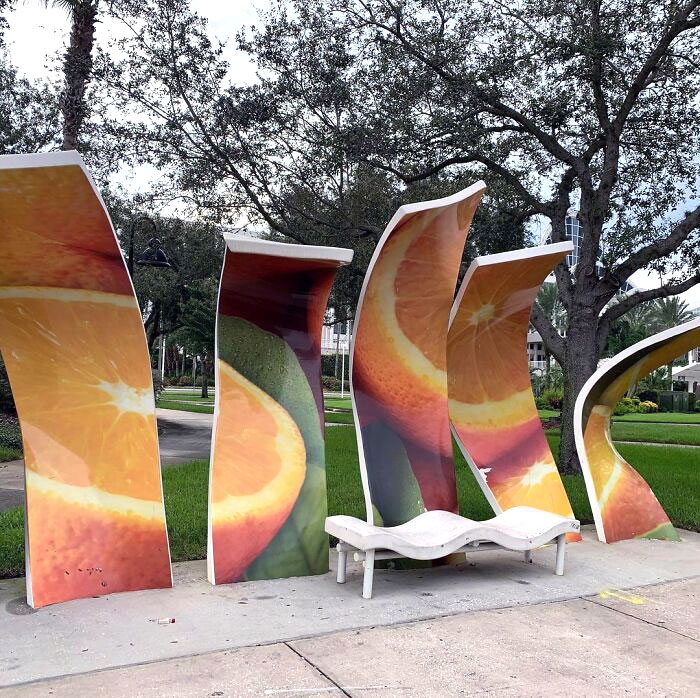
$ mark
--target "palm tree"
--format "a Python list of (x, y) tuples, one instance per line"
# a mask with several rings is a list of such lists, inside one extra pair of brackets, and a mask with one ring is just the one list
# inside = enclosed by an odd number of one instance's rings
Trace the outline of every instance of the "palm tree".
[(94, 36), (98, 12), (99, 0), (41, 0), (45, 6), (51, 5), (65, 9), (69, 14), (71, 22), (70, 42), (63, 59), (64, 84), (60, 100), (60, 104), (63, 120), (63, 131), (62, 150), (77, 149), (79, 135), (88, 112), (85, 97), (86, 89), (92, 75), (92, 52), (94, 44)]
[(622, 318), (626, 322), (630, 335), (635, 336), (647, 336), (654, 330), (650, 329), (656, 324), (655, 304), (647, 302), (648, 303), (641, 303), (625, 313)]
[[(652, 325), (655, 331), (658, 332), (675, 327), (693, 319), (694, 315), (686, 302), (677, 297), (658, 299), (654, 302), (652, 318)], [(669, 382), (669, 390), (673, 390), (673, 384), (672, 371), (673, 361), (667, 365), (667, 375)]]

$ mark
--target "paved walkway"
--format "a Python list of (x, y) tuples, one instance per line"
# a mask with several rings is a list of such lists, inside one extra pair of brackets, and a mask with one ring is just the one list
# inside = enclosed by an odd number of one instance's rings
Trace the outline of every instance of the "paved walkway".
[(210, 454), (213, 414), (187, 412), (187, 411), (157, 408), (156, 412), (159, 430), (159, 438), (161, 461), (163, 466), (173, 465), (187, 462), (197, 459), (208, 459)]
[(633, 589), (614, 597), (598, 595), (560, 602), (467, 613), (425, 621), (347, 632), (195, 656), (37, 682), (0, 691), (0, 695), (67, 698), (84, 695), (122, 697), (197, 696), (319, 698), (328, 696), (449, 698), (453, 696), (582, 696), (587, 695), (696, 696), (700, 672), (700, 583), (692, 580)]
[(700, 445), (692, 444), (679, 444), (671, 443), (667, 444), (655, 442), (633, 441), (625, 441), (616, 439), (612, 441), (616, 444), (632, 445), (651, 446), (661, 448), (677, 448), (696, 449), (700, 448)]
[(0, 463), (0, 511), (19, 506), (24, 506), (24, 460), (16, 460)]
[[(569, 547), (565, 577), (553, 576), (554, 549), (537, 550), (530, 566), (519, 555), (505, 551), (474, 553), (463, 565), (422, 570), (376, 572), (374, 599), (361, 599), (361, 569), (351, 565), (346, 585), (336, 585), (333, 575), (212, 586), (206, 581), (204, 562), (176, 564), (174, 588), (85, 599), (33, 611), (24, 604), (24, 580), (0, 580), (0, 638), (11, 640), (0, 643), (0, 685), (11, 687), (11, 695), (39, 695), (196, 696), (330, 695), (378, 696), (527, 695), (695, 695), (700, 654), (700, 534), (682, 532), (683, 543), (637, 540), (610, 545), (599, 543), (586, 526), (584, 542)], [(175, 617), (174, 624), (157, 624), (162, 617)]]

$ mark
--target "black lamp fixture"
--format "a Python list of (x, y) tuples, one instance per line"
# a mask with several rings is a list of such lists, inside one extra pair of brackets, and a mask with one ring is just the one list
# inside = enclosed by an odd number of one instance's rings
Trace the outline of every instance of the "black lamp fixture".
[(169, 268), (172, 266), (169, 261), (165, 252), (162, 248), (162, 243), (160, 239), (154, 237), (149, 240), (148, 246), (136, 262), (139, 265), (143, 266), (162, 267)]
[(134, 233), (137, 225), (144, 223), (150, 224), (154, 235), (149, 241), (148, 246), (136, 261), (137, 265), (164, 268), (171, 268), (172, 266), (165, 252), (162, 248), (162, 241), (155, 235), (157, 232), (157, 227), (154, 221), (148, 216), (144, 215), (140, 215), (135, 218), (130, 226), (129, 251), (127, 265), (130, 276), (133, 276), (134, 254)]

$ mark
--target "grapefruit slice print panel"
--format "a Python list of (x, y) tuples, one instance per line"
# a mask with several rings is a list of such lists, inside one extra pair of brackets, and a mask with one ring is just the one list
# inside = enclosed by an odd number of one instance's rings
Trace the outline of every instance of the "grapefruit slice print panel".
[(210, 481), (208, 576), (216, 584), (245, 580), (320, 574), (328, 571), (328, 538), (323, 526), (327, 514), (320, 340), (327, 299), (338, 268), (352, 259), (352, 250), (294, 245), (226, 236), (227, 248), (220, 287), (217, 321), (217, 384)]
[(26, 489), (27, 590), (29, 604), (38, 607), (66, 600), (132, 590), (169, 587), (172, 583), (161, 481), (151, 370), (140, 311), (108, 216), (79, 156), (75, 152), (29, 156), (2, 156), (0, 160), (0, 345), (8, 372), (23, 434)]
[(485, 495), (497, 513), (514, 506), (530, 506), (561, 515), (574, 516), (538, 415), (532, 393), (527, 352), (527, 335), (532, 304), (543, 281), (572, 248), (571, 243), (566, 242), (477, 258), (468, 269), (452, 309), (447, 349), (450, 417), (455, 437)]
[[(380, 519), (384, 525), (400, 525), (425, 509), (458, 510), (447, 402), (446, 344), (449, 315), (464, 245), (475, 210), (486, 187), (480, 182), (450, 197), (401, 207), (387, 226), (370, 262), (357, 308), (351, 360), (351, 387), (368, 521)], [(419, 496), (415, 501), (404, 494), (415, 490), (413, 479), (417, 482)], [(403, 510), (396, 506), (397, 500), (407, 503)], [(396, 474), (392, 479), (383, 475), (384, 470)], [(404, 473), (402, 482), (395, 481), (397, 473)], [(386, 463), (389, 452), (396, 462)]]
[(645, 537), (678, 540), (678, 536), (663, 508), (647, 483), (616, 450), (610, 435), (610, 419), (617, 403), (630, 388), (655, 369), (672, 362), (677, 357), (700, 345), (700, 318), (648, 338), (628, 348), (603, 365), (585, 384), (577, 399), (574, 416), (575, 440), (599, 539), (609, 543), (636, 537)]

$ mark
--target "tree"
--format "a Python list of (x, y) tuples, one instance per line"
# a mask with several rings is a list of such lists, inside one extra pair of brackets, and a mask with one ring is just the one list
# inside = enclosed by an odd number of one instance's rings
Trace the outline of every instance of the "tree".
[[(614, 321), (640, 303), (680, 293), (700, 282), (700, 206), (690, 203), (697, 188), (700, 104), (687, 96), (698, 93), (697, 53), (700, 35), (700, 0), (666, 0), (644, 5), (634, 0), (523, 0), (517, 4), (491, 0), (321, 0), (308, 9), (302, 0), (291, 0), (272, 13), (262, 34), (272, 36), (290, 60), (317, 61), (318, 26), (325, 36), (340, 36), (357, 51), (351, 80), (365, 100), (353, 110), (354, 149), (347, 154), (408, 184), (480, 164), (518, 193), (522, 216), (548, 220), (553, 243), (564, 240), (566, 211), (574, 204), (585, 232), (576, 268), (570, 270), (563, 262), (555, 271), (559, 297), (568, 317), (565, 335), (559, 333), (540, 306), (535, 306), (531, 320), (564, 371), (565, 391), (559, 464), (564, 472), (579, 471), (573, 435), (573, 406), (582, 385), (595, 370)], [(612, 305), (628, 278), (640, 268), (667, 272), (661, 287), (630, 294)]]
[[(341, 321), (352, 317), (366, 268), (385, 224), (401, 204), (448, 195), (474, 181), (476, 174), (468, 172), (436, 174), (432, 179), (406, 184), (392, 174), (351, 158), (347, 153), (354, 149), (354, 136), (348, 126), (354, 119), (353, 113), (368, 95), (354, 95), (352, 47), (325, 17), (318, 17), (320, 34), (312, 38), (312, 60), (305, 60), (287, 46), (286, 27), (274, 29), (250, 42), (241, 36), (241, 47), (248, 51), (260, 70), (260, 83), (242, 88), (232, 83), (219, 46), (213, 46), (207, 34), (206, 21), (189, 10), (186, 2), (151, 0), (144, 4), (121, 3), (112, 13), (124, 22), (127, 37), (115, 42), (109, 54), (100, 53), (96, 70), (105, 100), (112, 100), (106, 115), (119, 113), (119, 120), (106, 119), (101, 129), (129, 161), (156, 163), (169, 174), (158, 196), (182, 201), (199, 215), (208, 215), (220, 223), (237, 223), (242, 216), (274, 238), (300, 243), (354, 247), (353, 264), (340, 270), (329, 301)], [(474, 223), (467, 256), (505, 250), (514, 241), (525, 242), (524, 218), (513, 211), (513, 191), (495, 181)]]
[(13, 8), (14, 2), (7, 0), (0, 0), (0, 154), (7, 154), (42, 151), (55, 145), (58, 125), (57, 97), (51, 85), (45, 82), (32, 82), (17, 75), (16, 68), (12, 65), (6, 52), (4, 34), (7, 27), (6, 13)]
[(641, 341), (653, 333), (653, 301), (639, 304), (628, 311), (621, 317), (614, 321), (611, 326), (606, 347), (603, 353), (604, 357), (612, 357), (627, 348)]
[(143, 209), (153, 209), (153, 203), (143, 200), (129, 201), (105, 192), (105, 199), (124, 254), (128, 258), (132, 233), (134, 249), (137, 255), (147, 248), (149, 241), (155, 234), (161, 241), (168, 258), (172, 265), (170, 269), (135, 266), (132, 278), (144, 321), (149, 350), (153, 351), (157, 341), (163, 334), (168, 335), (179, 329), (183, 324), (182, 313), (189, 296), (189, 289), (202, 281), (213, 280), (218, 283), (223, 257), (223, 242), (219, 227), (207, 222), (187, 221), (174, 217), (146, 217), (149, 223), (144, 225)]
[(52, 86), (46, 83), (35, 83), (18, 76), (15, 68), (9, 62), (0, 48), (0, 154), (10, 154), (42, 151), (49, 149), (57, 144), (57, 136), (59, 132), (58, 103), (57, 96)]
[[(658, 332), (678, 326), (693, 319), (694, 315), (690, 309), (688, 303), (676, 297), (673, 298), (657, 299), (654, 304), (651, 314), (651, 320), (654, 331)], [(668, 389), (673, 391), (673, 379), (672, 375), (673, 361), (667, 365), (667, 371)]]
[(65, 9), (70, 16), (71, 26), (69, 45), (63, 57), (63, 71), (64, 83), (60, 100), (60, 107), (63, 119), (63, 129), (62, 150), (78, 150), (79, 136), (89, 111), (86, 99), (86, 89), (92, 76), (94, 36), (99, 8), (99, 0), (42, 0), (45, 6), (52, 5)]
[(207, 279), (192, 286), (189, 290), (189, 297), (183, 308), (182, 317), (182, 324), (177, 334), (179, 340), (196, 354), (202, 355), (202, 385), (201, 398), (208, 398), (208, 381), (212, 371), (215, 345), (215, 324), (217, 308), (218, 280), (212, 279)]
[[(585, 232), (575, 269), (560, 263), (555, 272), (560, 301), (566, 312), (566, 330), (560, 333), (537, 304), (531, 320), (564, 373), (565, 392), (559, 464), (566, 473), (579, 470), (573, 435), (573, 408), (579, 390), (598, 364), (614, 322), (640, 303), (680, 293), (700, 282), (700, 207), (691, 203), (700, 173), (700, 104), (687, 96), (697, 94), (700, 0), (663, 0), (649, 5), (633, 0), (523, 0), (519, 2), (451, 0), (281, 0), (264, 16), (264, 27), (239, 37), (239, 46), (258, 64), (260, 83), (241, 87), (230, 83), (220, 47), (211, 45), (204, 21), (191, 12), (184, 0), (150, 0), (131, 9), (142, 13), (138, 22), (124, 19), (130, 35), (118, 44), (119, 60), (100, 59), (100, 76), (120, 114), (133, 114), (133, 120), (106, 129), (115, 143), (143, 143), (139, 157), (169, 169), (171, 185), (222, 218), (246, 215), (289, 240), (352, 244), (359, 260), (343, 273), (362, 279), (362, 265), (397, 199), (409, 202), (423, 185), (447, 187), (486, 173), (490, 184), (516, 200), (508, 212), (514, 222), (547, 222), (553, 242), (564, 241), (566, 212), (574, 205)], [(619, 296), (628, 278), (640, 268), (662, 272), (666, 280), (661, 287)], [(364, 192), (347, 209), (351, 191)], [(509, 246), (522, 245), (522, 237), (515, 235)]]
[[(557, 331), (561, 331), (565, 325), (566, 321), (564, 309), (559, 301), (558, 294), (557, 284), (545, 282), (537, 293), (537, 302), (545, 315), (550, 320)], [(545, 379), (544, 383), (546, 388), (554, 387), (551, 384), (551, 355), (546, 344), (544, 345), (546, 366), (545, 371)]]

